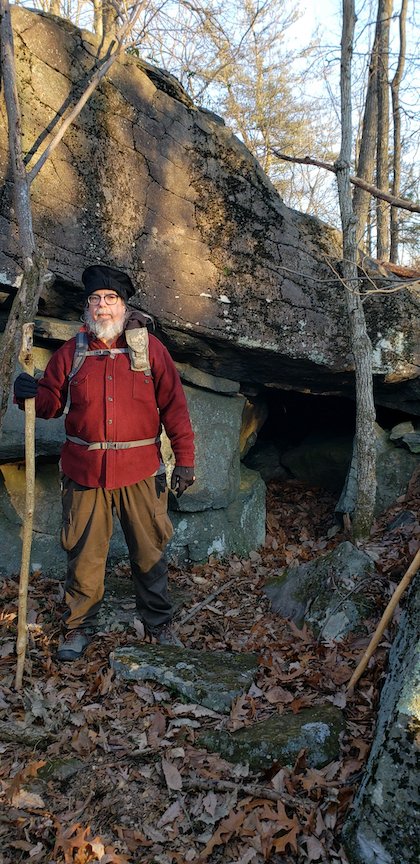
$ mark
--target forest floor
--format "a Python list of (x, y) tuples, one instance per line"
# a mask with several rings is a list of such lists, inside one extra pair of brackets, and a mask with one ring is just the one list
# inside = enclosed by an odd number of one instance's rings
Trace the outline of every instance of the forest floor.
[[(249, 692), (236, 700), (224, 724), (229, 732), (276, 713), (298, 712), (304, 707), (331, 702), (344, 711), (345, 727), (339, 758), (320, 770), (307, 767), (303, 750), (293, 766), (274, 765), (265, 775), (253, 775), (246, 765), (234, 765), (198, 747), (198, 733), (221, 722), (207, 708), (184, 703), (158, 683), (119, 681), (109, 667), (109, 654), (116, 647), (134, 643), (140, 638), (134, 625), (121, 632), (106, 632), (94, 640), (81, 661), (60, 665), (55, 660), (63, 595), (62, 582), (41, 573), (32, 574), (29, 592), (29, 647), (22, 692), (14, 690), (18, 578), (9, 578), (1, 584), (0, 693), (0, 787), (3, 810), (0, 816), (0, 864), (28, 863), (73, 864), (132, 862), (136, 864), (259, 864), (265, 862), (345, 864), (347, 860), (339, 835), (358, 785), (370, 748), (389, 648), (398, 626), (398, 612), (350, 699), (345, 688), (390, 597), (419, 546), (420, 523), (395, 519), (408, 509), (418, 518), (420, 503), (413, 489), (377, 522), (364, 548), (376, 561), (376, 574), (369, 589), (375, 602), (375, 615), (366, 622), (366, 634), (337, 643), (323, 644), (305, 627), (301, 630), (272, 612), (261, 590), (266, 580), (293, 562), (302, 563), (327, 552), (348, 537), (334, 528), (334, 498), (320, 489), (308, 489), (297, 482), (271, 483), (267, 493), (267, 534), (265, 547), (243, 561), (236, 557), (185, 568), (171, 568), (171, 584), (191, 598), (190, 609), (226, 584), (226, 589), (200, 609), (178, 631), (187, 648), (258, 653), (259, 672)], [(130, 577), (123, 563), (116, 570), (122, 580)], [(177, 613), (180, 621), (189, 606)]]

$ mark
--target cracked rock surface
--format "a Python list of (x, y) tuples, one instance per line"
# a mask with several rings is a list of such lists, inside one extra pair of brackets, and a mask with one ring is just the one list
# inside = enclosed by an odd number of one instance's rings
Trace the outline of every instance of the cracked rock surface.
[[(159, 334), (178, 359), (230, 379), (318, 393), (353, 395), (353, 378), (344, 290), (337, 278), (341, 248), (340, 234), (317, 219), (287, 208), (253, 156), (217, 116), (196, 107), (173, 77), (129, 55), (116, 62), (36, 177), (31, 192), (36, 238), (56, 279), (43, 298), (40, 310), (45, 316), (78, 320), (82, 303), (79, 290), (81, 273), (86, 265), (99, 261), (128, 269), (138, 287), (134, 303), (156, 317)], [(99, 44), (93, 35), (53, 16), (17, 7), (12, 8), (25, 151), (32, 152), (54, 132), (59, 116), (76, 101), (97, 61)], [(415, 413), (420, 412), (418, 368), (419, 302), (413, 293), (403, 290), (369, 300), (365, 307), (374, 353), (377, 401)], [(0, 281), (12, 293), (22, 272), (15, 226), (10, 210), (12, 199), (4, 102), (0, 101), (0, 170), (3, 180), (0, 208)], [(377, 267), (376, 278), (385, 275)]]

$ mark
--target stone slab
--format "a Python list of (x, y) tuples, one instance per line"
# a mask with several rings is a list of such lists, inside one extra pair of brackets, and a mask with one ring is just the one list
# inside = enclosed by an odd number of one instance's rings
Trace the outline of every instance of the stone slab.
[(249, 689), (257, 671), (257, 656), (252, 654), (234, 654), (227, 652), (215, 652), (193, 651), (188, 649), (145, 644), (147, 645), (119, 648), (110, 654), (110, 664), (118, 676), (127, 680), (154, 680), (193, 702), (198, 703), (217, 712), (228, 713), (234, 700)]
[[(240, 475), (239, 445), (243, 406), (246, 400), (239, 394), (228, 396), (185, 385), (184, 388), (196, 441), (195, 483), (181, 498), (172, 500), (171, 508), (184, 512), (194, 512), (227, 507), (234, 501), (239, 491)], [(170, 450), (167, 443), (163, 448), (163, 459), (168, 463), (172, 462)]]
[(240, 383), (229, 379), (212, 375), (211, 374), (195, 368), (189, 364), (176, 362), (176, 367), (181, 377), (182, 381), (195, 385), (201, 388), (226, 395), (234, 395), (239, 393)]
[(253, 771), (265, 771), (275, 763), (292, 766), (302, 748), (306, 750), (306, 761), (309, 767), (319, 768), (337, 758), (339, 754), (339, 736), (344, 728), (343, 714), (335, 706), (328, 704), (305, 709), (295, 715), (290, 713), (280, 715), (276, 714), (265, 720), (231, 733), (224, 731), (208, 731), (200, 736), (199, 742), (209, 750), (219, 752), (223, 758), (235, 763), (248, 764)]

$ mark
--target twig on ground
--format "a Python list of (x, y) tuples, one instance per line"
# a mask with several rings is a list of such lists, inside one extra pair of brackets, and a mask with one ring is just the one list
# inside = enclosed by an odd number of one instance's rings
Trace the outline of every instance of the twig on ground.
[(202, 609), (209, 605), (217, 596), (228, 588), (238, 580), (236, 575), (235, 577), (225, 582), (214, 592), (202, 601), (195, 606), (178, 622), (178, 626), (182, 626), (186, 623), (192, 618)]
[(197, 789), (205, 791), (222, 792), (238, 791), (256, 798), (264, 798), (273, 801), (282, 801), (284, 804), (295, 807), (303, 807), (307, 808), (316, 805), (307, 799), (301, 799), (284, 792), (277, 791), (258, 784), (250, 784), (236, 783), (232, 781), (212, 779), (208, 780), (197, 778), (183, 778), (183, 789)]

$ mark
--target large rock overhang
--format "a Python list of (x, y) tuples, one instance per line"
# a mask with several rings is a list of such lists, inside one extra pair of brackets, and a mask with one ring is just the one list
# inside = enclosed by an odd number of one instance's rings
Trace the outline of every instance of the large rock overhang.
[[(286, 207), (252, 155), (219, 119), (194, 106), (175, 80), (131, 56), (116, 62), (32, 184), (32, 198), (35, 234), (56, 281), (43, 299), (42, 314), (75, 319), (82, 308), (77, 290), (83, 267), (98, 260), (128, 269), (139, 287), (133, 303), (155, 316), (160, 334), (177, 357), (218, 374), (244, 381), (305, 392), (354, 395), (353, 362), (349, 343), (345, 291), (338, 277), (341, 243), (339, 234), (318, 220)], [(17, 7), (12, 9), (25, 148), (28, 152), (54, 125), (58, 114), (75, 99), (97, 59), (98, 43), (94, 36), (52, 16)], [(419, 298), (404, 287), (396, 293), (377, 295), (364, 303), (373, 350), (377, 403), (420, 414), (419, 341)], [(5, 179), (0, 207), (1, 235), (0, 274), (6, 293), (18, 284), (21, 272), (16, 226), (11, 215), (12, 193), (5, 122), (0, 130), (0, 170)]]

